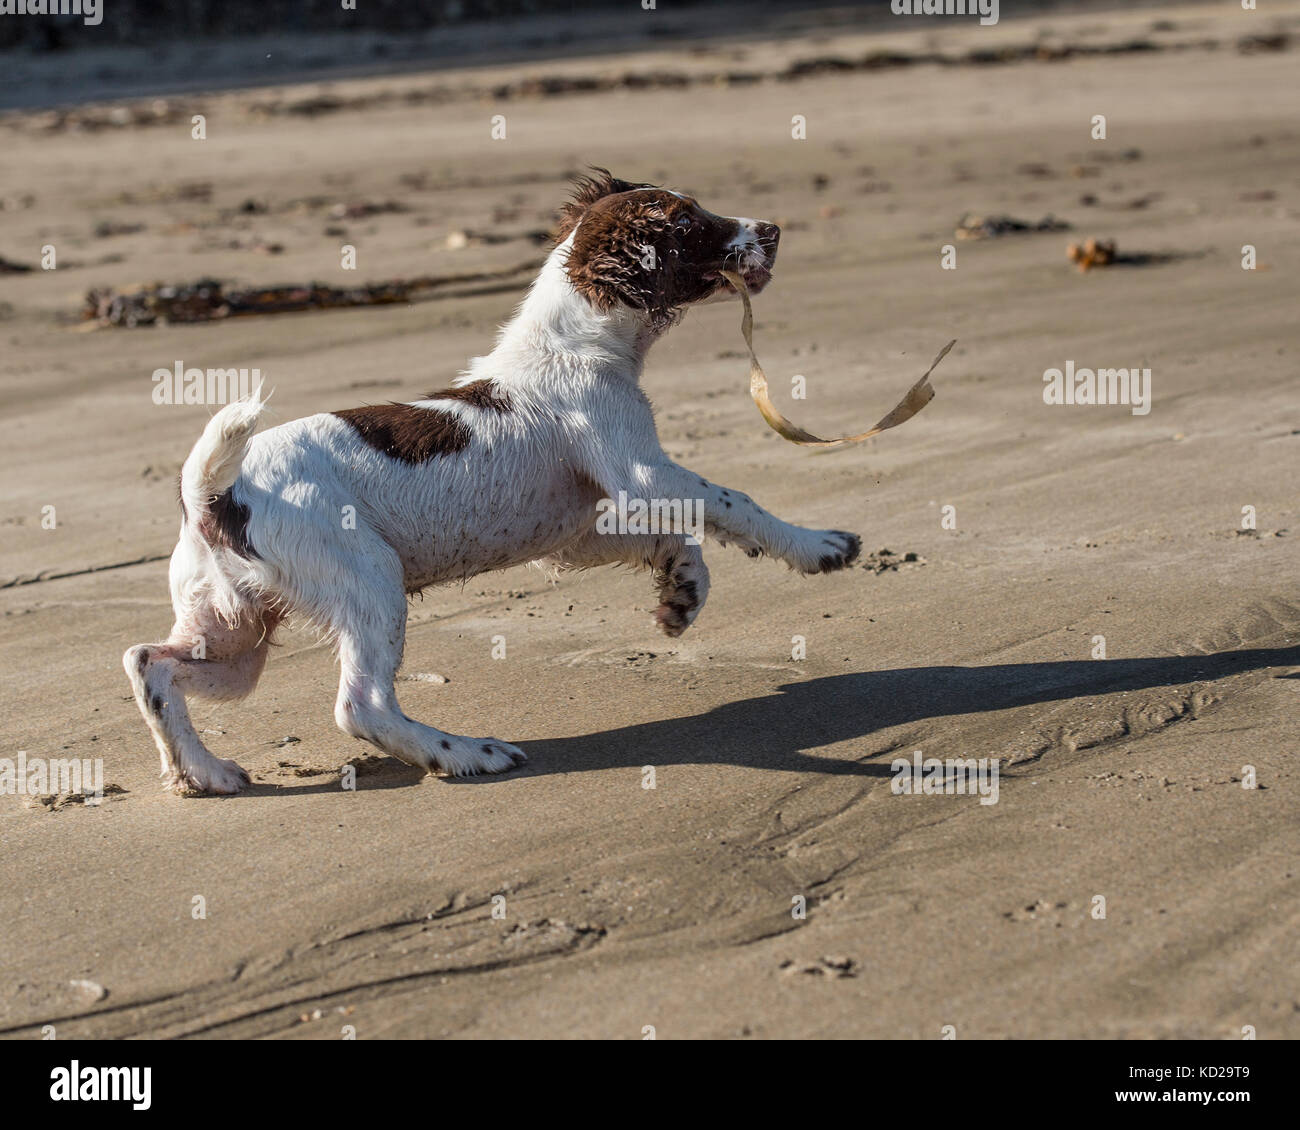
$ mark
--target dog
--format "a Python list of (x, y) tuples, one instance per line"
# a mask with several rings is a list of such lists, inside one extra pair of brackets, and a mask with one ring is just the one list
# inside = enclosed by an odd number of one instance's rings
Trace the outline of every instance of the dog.
[(230, 701), (250, 694), (263, 670), (276, 628), (290, 616), (330, 638), (342, 669), (334, 717), (342, 731), (439, 777), (500, 773), (527, 761), (523, 751), (503, 740), (452, 735), (405, 716), (393, 688), (403, 653), (408, 593), (531, 561), (561, 571), (618, 563), (651, 572), (658, 593), (657, 624), (670, 638), (680, 635), (700, 614), (710, 587), (699, 539), (679, 532), (617, 533), (596, 528), (601, 501), (616, 498), (701, 500), (706, 536), (756, 556), (766, 554), (807, 575), (842, 569), (856, 560), (861, 544), (853, 533), (795, 527), (764, 511), (742, 492), (721, 487), (670, 460), (659, 446), (651, 404), (638, 384), (648, 348), (694, 304), (739, 296), (720, 271), (738, 271), (752, 294), (764, 289), (772, 275), (780, 233), (774, 223), (711, 214), (688, 194), (620, 180), (596, 168), (561, 209), (557, 240), (526, 297), (488, 355), (474, 358), (450, 388), (417, 400), (317, 414), (254, 434), (265, 403), (260, 390), (213, 415), (180, 473), (181, 530), (168, 573), (176, 621), (166, 642), (132, 646), (123, 657), (135, 698), (160, 752), (165, 787), (179, 793), (234, 793), (251, 783), (245, 770), (207, 750), (188, 717), (187, 697)]

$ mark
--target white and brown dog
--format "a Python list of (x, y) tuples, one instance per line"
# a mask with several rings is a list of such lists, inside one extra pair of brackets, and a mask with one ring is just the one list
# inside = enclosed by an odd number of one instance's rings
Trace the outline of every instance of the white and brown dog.
[(263, 404), (259, 393), (221, 409), (210, 421), (180, 472), (181, 533), (169, 567), (175, 623), (166, 643), (134, 645), (123, 658), (137, 701), (161, 753), (166, 785), (179, 792), (234, 793), (250, 782), (245, 770), (208, 752), (190, 720), (186, 697), (232, 700), (250, 694), (263, 670), (273, 631), (289, 615), (315, 626), (335, 642), (342, 672), (334, 716), (341, 729), (412, 765), (443, 776), (502, 772), (526, 760), (521, 750), (500, 740), (452, 735), (409, 719), (398, 704), (393, 683), (403, 652), (408, 593), (531, 561), (566, 570), (616, 563), (652, 570), (660, 601), (655, 620), (670, 637), (682, 634), (704, 605), (710, 581), (698, 541), (681, 533), (600, 533), (597, 505), (609, 498), (703, 500), (705, 534), (756, 556), (764, 552), (809, 575), (844, 568), (859, 555), (859, 539), (850, 533), (795, 527), (768, 514), (742, 493), (723, 488), (669, 460), (659, 445), (651, 406), (638, 384), (647, 349), (691, 304), (736, 293), (718, 272), (737, 269), (755, 293), (770, 280), (780, 230), (771, 223), (712, 215), (686, 194), (621, 181), (598, 169), (562, 210), (558, 243), (490, 355), (474, 359), (453, 387), (416, 401), (319, 414), (254, 434)]

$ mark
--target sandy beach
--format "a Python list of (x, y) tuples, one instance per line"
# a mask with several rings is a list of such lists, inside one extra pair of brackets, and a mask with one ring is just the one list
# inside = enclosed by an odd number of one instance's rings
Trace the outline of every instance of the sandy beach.
[[(1184, 1038), (1299, 1037), (1300, 547), (1297, 256), (1300, 252), (1300, 127), (1293, 109), (1300, 3), (1277, 1), (1265, 15), (1205, 4), (978, 22), (942, 19), (618, 53), (167, 96), (165, 100), (0, 117), (0, 257), (29, 271), (0, 271), (0, 669), (0, 757), (100, 759), (105, 797), (1, 795), (0, 1036), (270, 1038), (520, 1038), (941, 1038)], [(527, 750), (529, 766), (499, 778), (439, 781), (342, 734), (332, 722), (337, 666), (328, 647), (291, 625), (247, 702), (190, 705), (209, 748), (249, 770), (254, 786), (236, 797), (180, 798), (160, 791), (157, 755), (122, 672), (122, 650), (168, 632), (167, 560), (177, 536), (176, 473), (213, 408), (153, 403), (153, 371), (178, 365), (257, 368), (273, 390), (272, 421), (416, 396), (449, 383), (518, 303), (573, 175), (588, 165), (694, 192), (714, 212), (774, 220), (784, 229), (775, 281), (755, 302), (755, 343), (783, 412), (822, 436), (869, 426), (953, 337), (932, 404), (906, 425), (850, 450), (816, 457), (777, 438), (750, 403), (738, 304), (697, 308), (651, 352), (644, 380), (668, 454), (792, 522), (861, 533), (862, 565), (812, 579), (713, 545), (708, 606), (680, 640), (655, 632), (650, 578), (609, 568), (559, 579), (522, 567), (414, 598), (398, 690), (407, 714), (454, 733), (496, 735)], [(87, 290), (213, 278), (249, 285), (376, 282), (417, 276), (452, 278), (417, 302), (150, 327), (90, 326), (80, 318)], [(1044, 372), (1066, 366), (1150, 369), (1150, 406), (1045, 404)], [(892, 761), (922, 756), (998, 760), (999, 797), (895, 794)], [(964, 240), (955, 231), (965, 215), (1018, 218), (1031, 229)], [(1065, 250), (1091, 238), (1115, 242), (1120, 261), (1080, 272)]]

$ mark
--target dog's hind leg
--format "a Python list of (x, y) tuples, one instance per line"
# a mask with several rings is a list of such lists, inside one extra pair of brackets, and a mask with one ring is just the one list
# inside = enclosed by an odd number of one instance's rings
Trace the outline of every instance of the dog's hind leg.
[(190, 695), (215, 700), (239, 699), (251, 692), (264, 667), (269, 647), (270, 625), (259, 619), (230, 630), (210, 615), (176, 623), (166, 643), (130, 647), (122, 659), (139, 707), (160, 751), (164, 784), (174, 792), (235, 793), (250, 783), (249, 775), (233, 760), (218, 759), (205, 747), (191, 720), (185, 699)]
[(339, 575), (331, 577), (332, 602), (324, 617), (336, 641), (341, 673), (334, 718), (343, 732), (367, 741), (386, 753), (439, 776), (460, 776), (504, 772), (528, 760), (521, 749), (494, 738), (471, 738), (450, 734), (412, 720), (403, 713), (396, 698), (394, 679), (402, 658), (407, 607), (398, 563), (391, 551), (354, 556), (350, 566), (339, 560)]

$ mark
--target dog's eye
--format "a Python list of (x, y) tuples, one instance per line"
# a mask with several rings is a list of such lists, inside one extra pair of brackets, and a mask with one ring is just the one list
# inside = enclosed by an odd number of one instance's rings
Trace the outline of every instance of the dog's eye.
[(677, 230), (682, 231), (688, 230), (694, 226), (694, 219), (691, 215), (683, 213), (679, 216), (675, 222), (675, 226)]

